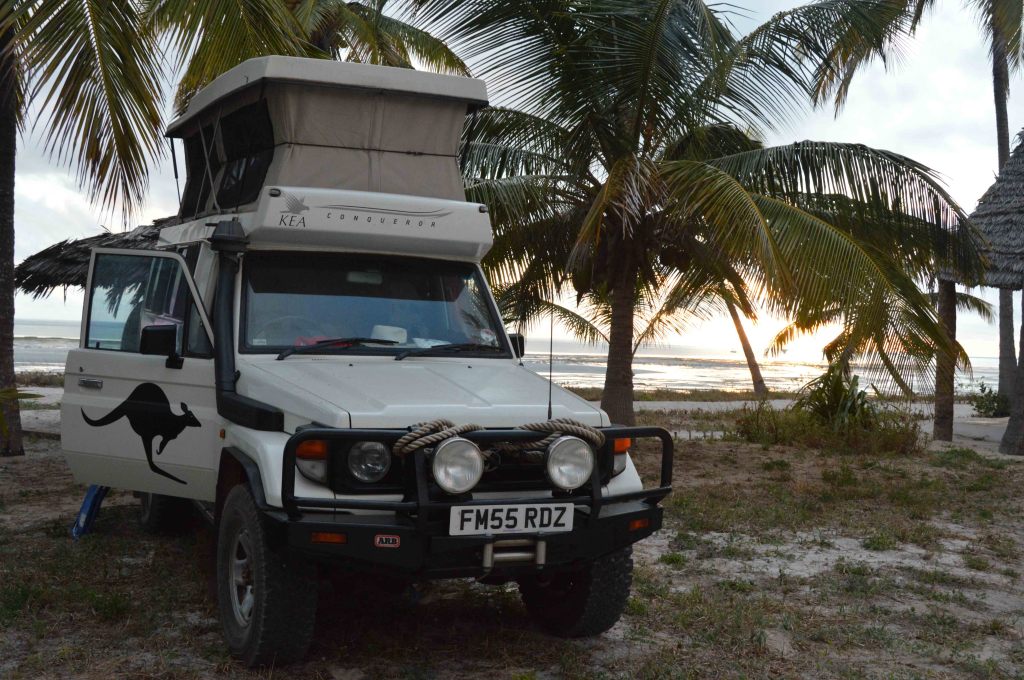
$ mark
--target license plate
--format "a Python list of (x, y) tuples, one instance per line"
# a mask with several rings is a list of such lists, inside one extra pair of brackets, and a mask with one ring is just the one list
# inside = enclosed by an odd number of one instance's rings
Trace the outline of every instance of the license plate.
[(573, 527), (574, 505), (570, 503), (554, 504), (497, 505), (483, 506), (456, 506), (451, 509), (449, 531), (450, 535), (474, 535), (545, 532), (547, 533), (571, 531)]

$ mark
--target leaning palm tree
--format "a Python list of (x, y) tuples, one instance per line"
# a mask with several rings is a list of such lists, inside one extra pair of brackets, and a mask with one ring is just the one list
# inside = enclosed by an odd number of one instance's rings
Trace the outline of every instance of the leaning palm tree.
[(270, 55), (321, 57), (390, 66), (411, 67), (416, 63), (436, 72), (469, 75), (465, 65), (446, 45), (428, 32), (385, 13), (386, 0), (257, 0), (241, 4), (232, 0), (150, 0), (146, 15), (156, 29), (170, 36), (181, 78), (175, 100), (180, 110), (195, 92), (222, 73), (249, 58)]
[(499, 89), (499, 99), (517, 106), (481, 111), (467, 128), (462, 162), (469, 196), (490, 205), (497, 229), (494, 270), (502, 283), (517, 285), (524, 296), (553, 299), (565, 286), (606, 297), (610, 308), (609, 351), (602, 405), (614, 422), (634, 422), (632, 364), (636, 300), (659, 287), (667, 269), (675, 269), (697, 288), (702, 277), (693, 262), (715, 263), (712, 269), (735, 272), (763, 309), (796, 318), (833, 306), (842, 310), (843, 357), (868, 361), (909, 385), (907, 374), (920, 372), (930, 356), (956, 353), (919, 286), (918, 273), (944, 267), (974, 274), (979, 267), (974, 235), (962, 212), (928, 169), (901, 155), (851, 144), (803, 142), (771, 148), (761, 146), (760, 135), (793, 117), (807, 99), (812, 75), (802, 66), (823, 47), (815, 44), (814, 31), (795, 34), (773, 21), (742, 37), (735, 36), (718, 8), (689, 0), (553, 0), (542, 3), (508, 3), (497, 0), (420, 0), (417, 11)]
[[(14, 388), (13, 343), (14, 291), (14, 202), (15, 160), (18, 131), (36, 110), (45, 112), (31, 123), (41, 132), (49, 155), (72, 169), (91, 199), (102, 207), (123, 209), (128, 215), (142, 204), (147, 188), (147, 173), (150, 160), (160, 152), (160, 104), (161, 92), (155, 36), (142, 27), (138, 2), (107, 3), (101, 8), (94, 3), (47, 0), (5, 0), (0, 3), (0, 391)], [(23, 448), (17, 400), (9, 400), (3, 406), (7, 429), (0, 436), (0, 455), (22, 455)]]
[[(768, 392), (757, 358), (746, 334), (741, 317), (756, 321), (757, 311), (741, 277), (734, 272), (724, 277), (723, 272), (702, 270), (703, 265), (715, 266), (713, 261), (696, 260), (689, 271), (675, 271), (668, 267), (663, 270), (654, 285), (639, 291), (634, 307), (636, 323), (631, 354), (634, 358), (641, 348), (655, 345), (673, 334), (683, 334), (695, 324), (728, 313), (732, 320), (748, 366), (755, 396), (764, 399)], [(609, 300), (599, 291), (586, 291), (578, 296), (575, 310), (553, 301), (539, 297), (541, 291), (520, 279), (508, 286), (495, 288), (495, 297), (504, 320), (522, 330), (545, 319), (556, 320), (578, 340), (588, 344), (608, 343), (611, 314)], [(500, 266), (503, 257), (491, 257), (484, 264), (490, 269), (493, 263)]]

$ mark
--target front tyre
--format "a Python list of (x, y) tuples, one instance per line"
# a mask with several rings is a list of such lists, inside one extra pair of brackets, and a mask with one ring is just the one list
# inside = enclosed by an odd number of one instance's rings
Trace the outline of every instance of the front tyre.
[(219, 525), (217, 548), (217, 580), (218, 606), (225, 639), (231, 653), (249, 666), (280, 665), (302, 660), (307, 650), (313, 634), (317, 597), (316, 568), (307, 562), (292, 558), (273, 549), (268, 540), (267, 527), (246, 487), (237, 485), (230, 491), (223, 505)]
[(574, 638), (594, 636), (607, 631), (619, 620), (629, 597), (633, 571), (632, 548), (628, 547), (587, 563), (575, 569), (548, 576), (532, 576), (519, 581), (519, 588), (524, 603), (531, 616), (548, 632), (559, 637)]

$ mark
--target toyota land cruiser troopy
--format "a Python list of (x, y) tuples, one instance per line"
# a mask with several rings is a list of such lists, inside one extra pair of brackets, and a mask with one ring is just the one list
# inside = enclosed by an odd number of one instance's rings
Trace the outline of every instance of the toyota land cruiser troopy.
[[(177, 224), (162, 229), (157, 250), (94, 250), (78, 349), (69, 352), (62, 412), (62, 444), (77, 481), (138, 491), (142, 499), (142, 522), (152, 529), (168, 518), (178, 500), (205, 503), (216, 523), (218, 605), (230, 652), (251, 665), (301, 659), (313, 634), (318, 572), (346, 568), (419, 579), (475, 577), (489, 584), (517, 581), (528, 611), (551, 633), (570, 637), (599, 634), (617, 622), (629, 594), (632, 544), (661, 527), (660, 500), (670, 491), (672, 438), (662, 429), (612, 427), (603, 412), (522, 366), (523, 337), (507, 334), (479, 265), (492, 240), (486, 206), (466, 202), (455, 158), (465, 115), (488, 103), (480, 80), (329, 61), (274, 57), (245, 61), (198, 93), (167, 134), (183, 140), (187, 177)], [(646, 491), (628, 454), (632, 441), (644, 436), (661, 440), (661, 483)]]

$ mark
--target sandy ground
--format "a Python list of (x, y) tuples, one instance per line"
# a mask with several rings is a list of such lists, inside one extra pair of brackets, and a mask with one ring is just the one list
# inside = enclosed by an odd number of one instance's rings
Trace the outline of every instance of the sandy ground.
[[(135, 500), (127, 493), (113, 492), (104, 505), (95, 533), (76, 543), (67, 534), (85, 490), (71, 479), (55, 438), (32, 436), (24, 459), (0, 459), (0, 678), (74, 677), (203, 678), (460, 678), (913, 677), (1024, 677), (1024, 585), (1021, 574), (1023, 464), (990, 451), (1000, 423), (975, 423), (961, 412), (956, 423), (962, 441), (973, 441), (979, 456), (958, 448), (899, 457), (869, 457), (731, 442), (681, 442), (677, 452), (676, 491), (666, 502), (666, 528), (636, 546), (633, 597), (621, 622), (598, 639), (569, 641), (547, 637), (529, 622), (513, 586), (486, 587), (469, 580), (421, 585), (409, 591), (365, 576), (323, 583), (316, 637), (306, 664), (251, 673), (226, 656), (209, 585), (211, 534), (198, 520), (183, 535), (152, 538), (134, 526)], [(637, 463), (647, 477), (658, 465), (640, 450)], [(54, 411), (27, 411), (53, 423)]]

